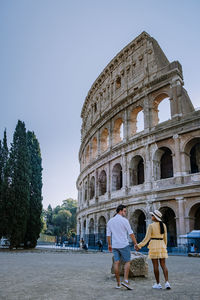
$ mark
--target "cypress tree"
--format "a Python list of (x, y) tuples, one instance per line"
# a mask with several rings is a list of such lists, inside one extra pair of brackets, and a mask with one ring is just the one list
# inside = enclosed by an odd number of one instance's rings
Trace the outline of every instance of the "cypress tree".
[(30, 166), (28, 150), (27, 143), (27, 138), (25, 124), (19, 120), (16, 127), (13, 138), (13, 142), (11, 146), (10, 157), (9, 161), (10, 165), (11, 175), (11, 190), (8, 206), (8, 215), (10, 226), (9, 230), (10, 246), (11, 250), (14, 247), (19, 247), (21, 243), (24, 243), (25, 234), (26, 234), (27, 225), (29, 208), (30, 188), (29, 184), (30, 180), (30, 173), (29, 175)]
[(5, 236), (7, 235), (8, 227), (7, 208), (7, 198), (9, 186), (8, 177), (8, 154), (9, 152), (7, 144), (7, 139), (6, 130), (4, 131), (3, 146), (0, 140), (0, 238), (1, 236)]
[(3, 171), (1, 170), (3, 170), (2, 161), (2, 143), (0, 139), (0, 239), (3, 235), (3, 218), (4, 210), (3, 206), (2, 191), (2, 186), (3, 180), (2, 175)]
[(28, 217), (26, 235), (25, 234), (24, 246), (32, 248), (36, 246), (42, 226), (41, 213), (42, 215), (42, 164), (41, 166), (42, 161), (41, 156), (39, 143), (34, 133), (29, 131), (27, 133), (27, 143), (29, 155), (30, 165), (30, 197)]

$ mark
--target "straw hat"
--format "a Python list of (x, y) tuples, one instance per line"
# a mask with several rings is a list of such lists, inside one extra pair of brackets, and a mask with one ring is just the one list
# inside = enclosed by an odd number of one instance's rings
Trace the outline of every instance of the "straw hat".
[(155, 212), (150, 212), (150, 214), (154, 216), (158, 221), (162, 221), (161, 217), (162, 219), (162, 213), (158, 210), (153, 211)]

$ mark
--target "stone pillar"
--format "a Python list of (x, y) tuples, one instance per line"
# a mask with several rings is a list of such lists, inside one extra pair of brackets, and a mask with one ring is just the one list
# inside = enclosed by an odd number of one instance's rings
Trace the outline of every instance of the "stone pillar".
[(92, 145), (92, 141), (90, 141), (89, 144), (89, 161), (88, 163), (89, 165), (92, 160), (92, 150), (93, 152)]
[(94, 227), (95, 241), (99, 240), (98, 239), (98, 225), (97, 214), (95, 214), (94, 217)]
[(98, 169), (96, 169), (95, 174), (95, 202), (97, 203), (98, 202), (99, 190), (99, 182), (98, 173)]
[(100, 135), (100, 130), (98, 130), (97, 135), (97, 154), (99, 157), (101, 153), (101, 149), (100, 146), (101, 148)]
[(152, 117), (153, 119), (152, 110), (152, 103), (151, 105), (150, 100), (147, 95), (144, 100), (144, 105), (143, 109), (144, 113), (144, 130), (147, 130), (152, 127)]
[(113, 137), (112, 126), (112, 120), (110, 120), (109, 123), (109, 148), (111, 151), (112, 147), (112, 141)]
[(182, 87), (181, 82), (176, 80), (176, 81), (173, 82), (171, 86), (171, 91), (170, 100), (172, 99), (174, 100), (170, 101), (171, 109), (171, 114), (172, 118), (183, 115), (182, 114), (182, 110), (180, 100), (182, 92)]
[(186, 234), (185, 217), (185, 201), (184, 197), (176, 197), (176, 200), (178, 205), (178, 209), (177, 224), (178, 225), (177, 228), (177, 236), (181, 235)]
[(177, 176), (181, 176), (182, 174), (181, 166), (181, 162), (180, 145), (180, 139), (178, 134), (177, 134), (173, 136), (175, 147), (175, 156), (173, 156), (173, 162), (174, 170), (174, 174), (175, 178)]
[(123, 135), (123, 139), (126, 143), (128, 139), (128, 116), (127, 107), (124, 111), (124, 120)]
[(88, 174), (87, 176), (87, 206), (89, 206), (90, 190), (90, 179)]
[(122, 154), (122, 187), (124, 190), (126, 194), (128, 189), (127, 182), (127, 172), (128, 174), (127, 169), (127, 156), (126, 154)]
[(148, 144), (145, 149), (145, 154), (146, 160), (144, 161), (144, 165), (145, 185), (148, 188), (146, 189), (151, 189), (152, 173), (151, 166), (151, 162), (150, 147)]
[(86, 241), (85, 241), (88, 245), (89, 237), (89, 220), (87, 215), (86, 218), (86, 228), (85, 233)]
[(112, 191), (111, 183), (111, 179), (112, 173), (111, 175), (110, 161), (108, 163), (108, 167), (107, 171), (108, 169), (107, 174), (107, 192), (108, 198), (110, 201), (111, 195), (111, 189)]
[(84, 222), (83, 217), (81, 217), (80, 222), (81, 229), (81, 233), (80, 238), (84, 238)]

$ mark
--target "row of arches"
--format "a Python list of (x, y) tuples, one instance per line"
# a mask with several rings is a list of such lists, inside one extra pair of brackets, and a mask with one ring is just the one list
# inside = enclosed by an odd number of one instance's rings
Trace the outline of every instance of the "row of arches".
[[(161, 147), (155, 152), (153, 160), (153, 176), (155, 180), (169, 178), (174, 176), (173, 161), (172, 157), (173, 155), (171, 150), (167, 147)], [(89, 185), (87, 179), (84, 183), (84, 200), (91, 199), (95, 196), (95, 189), (98, 189), (97, 193), (99, 197), (103, 195), (108, 191), (108, 175), (105, 169), (100, 172), (98, 179), (93, 176), (90, 178)], [(143, 184), (145, 181), (145, 163), (143, 157), (139, 155), (137, 155), (132, 158), (128, 167), (129, 181), (128, 186), (133, 186)], [(195, 139), (196, 143), (192, 142), (188, 142), (191, 144), (191, 148), (189, 152), (190, 164), (190, 173), (195, 173), (200, 172), (200, 139)], [(111, 174), (111, 183), (110, 190), (115, 191), (120, 190), (123, 186), (123, 169), (121, 163), (116, 163), (112, 169)], [(95, 182), (97, 180), (97, 185)]]
[[(106, 151), (109, 147), (117, 144), (123, 141), (125, 134), (125, 130), (124, 126), (125, 122), (124, 117), (120, 117), (115, 119), (112, 126), (112, 131), (109, 127), (105, 127), (100, 130), (99, 145), (98, 144), (98, 139), (95, 135), (91, 142), (87, 145), (83, 154), (81, 160), (82, 167), (86, 166), (89, 162), (97, 157), (98, 153), (98, 146), (99, 148), (99, 152), (102, 153)], [(167, 94), (163, 93), (156, 98), (153, 103), (152, 114), (153, 124), (151, 125), (155, 126), (158, 124), (171, 118), (170, 107), (170, 103), (169, 98)], [(128, 136), (132, 136), (139, 132), (144, 131), (144, 108), (140, 105), (139, 105), (130, 112), (127, 118), (127, 125), (126, 131), (128, 132)]]
[[(106, 226), (107, 222), (105, 216), (100, 216), (97, 224), (97, 228), (95, 228), (95, 223), (93, 218), (90, 219), (88, 228), (88, 232), (86, 232), (86, 220), (84, 220), (83, 225), (82, 232), (79, 233), (84, 237), (85, 240), (89, 239), (88, 240), (89, 245), (93, 245), (93, 242), (98, 239), (102, 239), (103, 243), (105, 244), (107, 243), (106, 238)], [(167, 225), (168, 239), (168, 247), (177, 247), (177, 228), (176, 221), (177, 217), (173, 209), (167, 206), (165, 206), (160, 208), (163, 217), (162, 218), (163, 222)], [(147, 223), (147, 219), (146, 212), (140, 209), (136, 209), (132, 215), (130, 216), (129, 221), (138, 242), (140, 242), (144, 237), (146, 233)], [(189, 216), (190, 222), (189, 231), (196, 230), (200, 230), (200, 202), (193, 205), (189, 212)]]

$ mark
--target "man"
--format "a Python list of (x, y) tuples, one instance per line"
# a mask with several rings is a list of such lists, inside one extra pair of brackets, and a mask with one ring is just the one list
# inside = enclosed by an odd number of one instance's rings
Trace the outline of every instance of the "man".
[[(116, 210), (117, 214), (112, 218), (111, 218), (107, 224), (107, 232), (108, 248), (109, 252), (113, 252), (114, 258), (114, 268), (117, 284), (116, 288), (121, 288), (121, 284), (122, 285), (131, 291), (132, 289), (128, 283), (128, 278), (130, 266), (130, 262), (131, 254), (129, 245), (128, 234), (137, 248), (137, 242), (134, 235), (129, 222), (126, 218), (126, 206), (122, 205), (119, 205)], [(120, 282), (119, 270), (120, 256), (125, 261), (124, 272), (124, 281)], [(111, 244), (111, 235), (112, 237), (112, 247)]]

